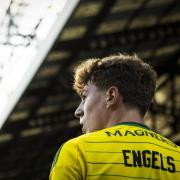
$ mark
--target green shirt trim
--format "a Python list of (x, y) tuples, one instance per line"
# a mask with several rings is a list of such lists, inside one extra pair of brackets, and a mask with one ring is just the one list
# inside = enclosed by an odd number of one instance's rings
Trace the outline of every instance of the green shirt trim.
[(113, 126), (122, 125), (136, 126), (139, 127), (150, 130), (146, 125), (140, 123), (134, 122), (120, 122), (122, 123), (118, 123)]
[(63, 143), (58, 150), (55, 155), (51, 168), (52, 169), (55, 165), (57, 161), (62, 148), (64, 144), (65, 143)]

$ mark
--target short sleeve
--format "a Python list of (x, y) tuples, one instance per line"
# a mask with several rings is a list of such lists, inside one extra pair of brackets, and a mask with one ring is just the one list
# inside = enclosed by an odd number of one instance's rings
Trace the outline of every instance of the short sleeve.
[(76, 139), (72, 139), (64, 144), (58, 151), (56, 154), (51, 170), (50, 175), (50, 180), (84, 180), (85, 178), (86, 165), (83, 150), (80, 145)]

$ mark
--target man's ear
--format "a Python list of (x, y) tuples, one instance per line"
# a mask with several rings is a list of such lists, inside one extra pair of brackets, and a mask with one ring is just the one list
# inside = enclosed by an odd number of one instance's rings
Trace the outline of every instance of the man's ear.
[(117, 104), (119, 102), (117, 101), (121, 101), (122, 98), (117, 87), (115, 86), (111, 86), (106, 92), (106, 107), (108, 108), (113, 106)]

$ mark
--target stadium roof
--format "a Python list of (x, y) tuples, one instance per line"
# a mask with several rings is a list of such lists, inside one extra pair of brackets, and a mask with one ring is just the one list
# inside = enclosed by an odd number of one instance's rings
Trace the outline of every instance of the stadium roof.
[(32, 179), (41, 180), (47, 179), (53, 157), (59, 146), (65, 141), (80, 134), (81, 128), (78, 121), (74, 118), (73, 113), (79, 102), (79, 98), (72, 89), (73, 76), (72, 75), (72, 70), (77, 63), (87, 58), (96, 57), (101, 57), (118, 52), (137, 53), (141, 57), (154, 66), (158, 73), (158, 84), (153, 106), (146, 117), (146, 124), (156, 131), (164, 135), (179, 144), (180, 142), (180, 123), (178, 122), (180, 115), (180, 76), (179, 72), (180, 60), (180, 1), (176, 0), (128, 0), (124, 1), (120, 0), (81, 0), (77, 6), (48, 54), (43, 63), (7, 120), (0, 133), (0, 141), (1, 163), (4, 165), (0, 167), (0, 179), (6, 180), (15, 179), (24, 179), (28, 180)]

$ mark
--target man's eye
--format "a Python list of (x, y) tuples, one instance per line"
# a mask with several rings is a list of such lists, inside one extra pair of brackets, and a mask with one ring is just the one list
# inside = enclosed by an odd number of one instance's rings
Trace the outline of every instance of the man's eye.
[(86, 96), (84, 94), (82, 97), (82, 100), (85, 100), (86, 98)]

